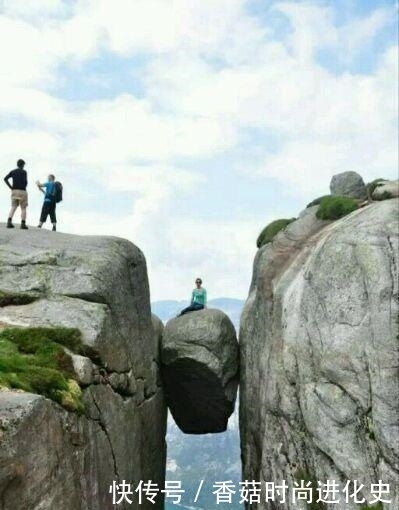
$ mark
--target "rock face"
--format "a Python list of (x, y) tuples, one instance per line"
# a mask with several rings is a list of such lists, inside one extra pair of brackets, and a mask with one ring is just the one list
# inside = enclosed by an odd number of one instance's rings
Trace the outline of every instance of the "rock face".
[(361, 176), (353, 171), (347, 171), (333, 176), (330, 185), (330, 190), (332, 195), (346, 196), (358, 199), (367, 199), (367, 192), (365, 184)]
[[(135, 488), (139, 482), (151, 480), (164, 486), (166, 413), (158, 366), (159, 329), (156, 334), (151, 319), (146, 264), (142, 252), (129, 242), (114, 238), (81, 237), (31, 229), (27, 231), (10, 231), (0, 226), (0, 290), (9, 293), (25, 293), (35, 298), (32, 303), (18, 306), (14, 305), (0, 308), (0, 326), (54, 326), (77, 327), (82, 331), (84, 342), (96, 351), (102, 363), (101, 368), (84, 356), (73, 356), (73, 364), (83, 390), (85, 412), (82, 416), (66, 411), (55, 403), (41, 396), (13, 391), (0, 391), (0, 510), (104, 510), (115, 508), (109, 490), (111, 483), (125, 480)], [(145, 500), (142, 505), (138, 505), (138, 493), (130, 496), (134, 504), (122, 503), (117, 508), (163, 508), (162, 496), (156, 498), (156, 506)]]
[(395, 180), (389, 181), (388, 180), (380, 183), (375, 189), (372, 196), (373, 199), (380, 199), (384, 197), (384, 195), (389, 194), (390, 197), (398, 197), (399, 195), (399, 180)]
[[(286, 479), (291, 489), (295, 481), (335, 480), (343, 488), (347, 480), (357, 480), (365, 485), (360, 494), (371, 503), (370, 485), (382, 480), (390, 484), (392, 505), (383, 505), (386, 510), (399, 508), (397, 493), (399, 466), (398, 337), (398, 199), (392, 199), (367, 206), (334, 223), (321, 222), (315, 218), (315, 208), (311, 208), (257, 253), (250, 294), (242, 316), (240, 338), (241, 368), (240, 391), (240, 422), (244, 480), (281, 482)], [(307, 504), (287, 499), (286, 503), (267, 501), (262, 497), (263, 503), (251, 505), (250, 509), (305, 509)], [(347, 505), (343, 493), (339, 510), (360, 508), (351, 500)]]
[(218, 310), (207, 309), (188, 314), (170, 321), (165, 328), (162, 341), (162, 372), (167, 402), (177, 424), (184, 433), (199, 434), (226, 431), (227, 422), (234, 409), (238, 379), (238, 346), (235, 329), (228, 316)]

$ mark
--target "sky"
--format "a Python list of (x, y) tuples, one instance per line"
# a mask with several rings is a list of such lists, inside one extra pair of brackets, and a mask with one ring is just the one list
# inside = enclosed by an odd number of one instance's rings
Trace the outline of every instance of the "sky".
[[(29, 225), (37, 224), (42, 196), (33, 184), (51, 172), (64, 184), (64, 200), (58, 207), (59, 231), (78, 234), (115, 235), (127, 238), (142, 249), (147, 259), (152, 300), (189, 298), (196, 276), (202, 276), (210, 297), (247, 297), (258, 233), (268, 222), (281, 217), (295, 217), (313, 198), (328, 193), (332, 174), (354, 169), (366, 180), (397, 177), (397, 2), (389, 0), (282, 1), (260, 0), (6, 0), (0, 0), (0, 168), (5, 176), (19, 158), (25, 159), (30, 181)], [(1, 213), (6, 221), (9, 207), (9, 190), (0, 185)]]

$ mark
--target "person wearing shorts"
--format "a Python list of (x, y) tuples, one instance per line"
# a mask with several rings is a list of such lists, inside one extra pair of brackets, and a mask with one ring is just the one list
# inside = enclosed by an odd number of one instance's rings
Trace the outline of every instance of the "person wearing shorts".
[[(24, 170), (25, 163), (21, 158), (17, 162), (17, 168), (8, 173), (4, 179), (5, 183), (11, 190), (11, 208), (7, 223), (7, 228), (14, 228), (12, 220), (17, 208), (20, 207), (21, 211), (21, 229), (28, 229), (26, 222), (28, 200), (27, 187), (28, 183), (26, 170)], [(10, 184), (10, 179), (12, 180), (12, 184)]]

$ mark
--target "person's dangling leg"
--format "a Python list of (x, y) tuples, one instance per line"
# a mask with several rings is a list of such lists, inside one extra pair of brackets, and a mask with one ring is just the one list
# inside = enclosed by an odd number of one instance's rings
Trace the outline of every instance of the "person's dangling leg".
[(181, 311), (180, 315), (184, 315), (191, 312), (202, 310), (204, 307), (203, 305), (196, 303), (194, 303), (189, 306)]
[(191, 305), (183, 309), (180, 313), (180, 315), (184, 315), (192, 311), (193, 311), (193, 305)]

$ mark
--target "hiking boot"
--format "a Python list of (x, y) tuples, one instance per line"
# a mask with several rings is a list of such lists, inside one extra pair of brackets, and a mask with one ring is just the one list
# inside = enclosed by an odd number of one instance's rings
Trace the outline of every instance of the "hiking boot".
[(14, 228), (14, 226), (11, 219), (8, 219), (7, 224), (7, 228)]
[(56, 231), (56, 225), (53, 225), (52, 230), (52, 231)]
[(22, 220), (20, 228), (22, 229), (26, 229), (27, 230), (28, 228), (24, 220), (23, 222)]
[(39, 224), (37, 227), (38, 228), (42, 228), (42, 225)]

